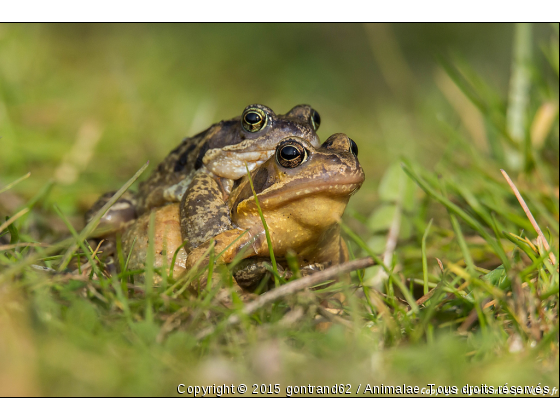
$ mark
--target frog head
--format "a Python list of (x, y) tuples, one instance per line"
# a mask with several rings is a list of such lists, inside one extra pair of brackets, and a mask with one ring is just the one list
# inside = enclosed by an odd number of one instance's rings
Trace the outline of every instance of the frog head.
[(297, 105), (287, 113), (278, 115), (270, 108), (259, 104), (254, 104), (246, 107), (241, 116), (228, 121), (224, 121), (214, 128), (220, 132), (213, 133), (209, 138), (203, 158), (201, 163), (212, 173), (220, 177), (235, 180), (246, 174), (246, 165), (252, 170), (260, 165), (273, 155), (277, 145), (286, 137), (293, 136), (305, 139), (314, 146), (319, 146), (320, 142), (316, 133), (321, 121), (320, 114), (308, 105)]
[[(356, 143), (344, 134), (334, 134), (318, 148), (305, 139), (292, 136), (286, 138), (279, 142), (272, 157), (251, 174), (255, 192), (269, 229), (275, 252), (284, 253), (289, 249), (304, 254), (314, 253), (329, 236), (338, 235), (338, 223), (350, 198), (360, 187), (364, 180), (364, 173), (357, 158), (358, 150)], [(241, 179), (229, 198), (232, 222), (240, 228), (249, 230), (253, 236), (261, 236), (262, 224), (248, 175)], [(262, 251), (264, 257), (267, 251)]]

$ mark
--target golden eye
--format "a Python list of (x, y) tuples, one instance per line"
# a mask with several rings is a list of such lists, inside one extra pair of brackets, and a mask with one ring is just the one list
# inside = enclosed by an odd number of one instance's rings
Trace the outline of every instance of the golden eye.
[(277, 148), (276, 154), (277, 162), (282, 166), (286, 168), (294, 168), (298, 166), (307, 159), (307, 151), (301, 144), (297, 142), (292, 140), (287, 140), (289, 141), (282, 142)]
[(316, 131), (318, 130), (321, 123), (321, 118), (318, 112), (314, 110), (313, 110), (310, 118), (312, 127)]
[(268, 121), (268, 117), (266, 113), (262, 110), (258, 108), (249, 108), (243, 113), (242, 118), (242, 125), (245, 130), (252, 133), (257, 132), (261, 130), (266, 126)]

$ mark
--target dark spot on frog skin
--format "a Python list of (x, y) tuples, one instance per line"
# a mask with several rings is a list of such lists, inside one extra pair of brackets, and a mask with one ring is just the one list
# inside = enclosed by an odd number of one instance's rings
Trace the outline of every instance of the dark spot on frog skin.
[(184, 169), (187, 163), (189, 155), (196, 146), (195, 144), (191, 144), (187, 149), (187, 150), (180, 155), (176, 162), (174, 166), (174, 172), (178, 172)]
[(203, 158), (210, 146), (208, 142), (206, 142), (200, 149), (199, 154), (197, 158), (194, 166), (195, 170), (197, 170), (201, 168), (203, 163)]
[(254, 187), (256, 193), (259, 194), (273, 184), (273, 182), (269, 180), (268, 171), (263, 168), (261, 168), (255, 175), (253, 179), (253, 183)]
[(236, 189), (240, 184), (242, 180), (242, 178), (238, 178), (240, 179), (235, 180), (232, 187), (232, 190)]
[(174, 154), (178, 154), (183, 146), (183, 143), (189, 138), (184, 138), (181, 143), (169, 153), (170, 155)]

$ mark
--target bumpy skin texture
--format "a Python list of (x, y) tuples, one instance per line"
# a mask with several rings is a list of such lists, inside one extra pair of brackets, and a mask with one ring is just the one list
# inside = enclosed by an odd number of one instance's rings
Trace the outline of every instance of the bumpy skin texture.
[[(128, 191), (126, 191), (119, 199), (105, 214), (101, 219), (97, 229), (107, 229), (107, 232), (110, 236), (114, 231), (123, 229), (129, 222), (137, 217), (136, 210), (136, 198), (134, 194)], [(89, 222), (95, 215), (112, 197), (117, 191), (113, 191), (104, 194), (98, 199), (85, 215), (86, 222)]]
[(210, 173), (204, 172), (200, 172), (193, 180), (183, 198), (180, 208), (181, 230), (186, 241), (186, 247), (187, 253), (222, 232), (231, 228), (230, 210), (225, 200), (226, 198), (222, 192), (217, 181)]
[[(137, 196), (138, 203), (137, 210), (139, 215), (155, 207), (159, 207), (167, 202), (181, 201), (183, 189), (196, 171), (204, 167), (217, 178), (237, 179), (245, 174), (245, 162), (251, 171), (259, 161), (265, 161), (275, 148), (279, 141), (288, 136), (297, 136), (308, 140), (315, 145), (319, 146), (319, 140), (314, 128), (313, 118), (315, 111), (308, 105), (298, 105), (284, 115), (277, 115), (269, 108), (263, 105), (254, 104), (247, 107), (243, 114), (253, 109), (261, 111), (266, 115), (267, 121), (260, 131), (248, 132), (241, 122), (241, 116), (215, 124), (205, 131), (191, 138), (187, 138), (162, 161), (148, 179), (140, 184)], [(182, 184), (178, 189), (172, 187)], [(187, 183), (180, 183), (187, 179)]]
[[(279, 141), (288, 136), (297, 136), (305, 139), (318, 147), (319, 141), (316, 132), (320, 122), (319, 114), (308, 105), (298, 105), (284, 115), (277, 115), (269, 108), (263, 105), (255, 104), (247, 106), (241, 116), (215, 124), (206, 130), (192, 137), (184, 139), (158, 166), (146, 180), (140, 183), (138, 192), (124, 199), (120, 199), (103, 218), (101, 223), (109, 227), (115, 219), (118, 223), (113, 225), (117, 231), (124, 223), (153, 209), (174, 202), (180, 202), (193, 178), (201, 169), (216, 178), (223, 194), (228, 194), (235, 180), (246, 174), (246, 165), (251, 170), (266, 161), (273, 152)], [(247, 115), (261, 115), (263, 124), (252, 131), (248, 128)], [(108, 200), (113, 195), (109, 193), (101, 197), (92, 208), (100, 209)], [(89, 211), (85, 221), (90, 220), (95, 212)]]
[[(313, 147), (310, 143), (298, 138), (288, 138), (278, 145), (275, 155), (259, 168), (251, 173), (253, 184), (270, 231), (275, 255), (280, 265), (287, 267), (285, 258), (290, 249), (296, 252), (302, 276), (348, 260), (348, 251), (341, 237), (338, 222), (351, 195), (358, 190), (364, 179), (363, 171), (357, 159), (355, 145), (345, 134), (332, 135), (320, 148)], [(156, 227), (156, 267), (163, 265), (170, 266), (174, 248), (180, 244), (176, 231), (166, 239), (170, 229), (179, 229), (177, 220), (181, 219), (182, 240), (192, 237), (193, 246), (188, 247), (188, 258), (181, 248), (174, 272), (175, 277), (185, 269), (193, 268), (198, 263), (207, 264), (205, 253), (214, 242), (215, 256), (234, 242), (233, 246), (223, 255), (219, 262), (231, 262), (245, 247), (247, 253), (234, 274), (237, 284), (245, 291), (253, 291), (266, 273), (265, 263), (270, 263), (269, 253), (261, 220), (257, 211), (248, 176), (240, 179), (227, 201), (216, 192), (220, 189), (215, 179), (209, 175), (198, 184), (193, 184), (191, 188), (210, 192), (214, 200), (208, 211), (209, 219), (217, 220), (218, 231), (215, 235), (204, 240), (185, 223), (185, 216), (188, 211), (198, 213), (201, 209), (185, 207), (186, 199), (180, 205), (174, 204), (156, 209)], [(132, 224), (123, 237), (123, 251), (127, 256), (135, 239), (136, 243), (129, 269), (143, 268), (146, 257), (149, 215), (145, 214)], [(306, 158), (296, 166), (289, 168), (283, 167), (278, 160), (279, 154), (288, 143), (300, 145), (305, 150)], [(160, 256), (164, 240), (167, 244), (167, 261), (163, 261)], [(193, 282), (197, 289), (205, 287), (206, 276), (202, 276), (200, 282)]]
[[(154, 266), (170, 268), (172, 263), (174, 254), (176, 253), (173, 271), (173, 275), (176, 279), (185, 269), (187, 255), (182, 245), (183, 240), (180, 232), (179, 207), (179, 203), (172, 203), (158, 209), (155, 213), (154, 222), (155, 226), (154, 245)], [(130, 257), (128, 265), (128, 270), (145, 269), (149, 244), (149, 231), (150, 213), (146, 213), (133, 222), (124, 232), (122, 238), (123, 250), (123, 254)], [(158, 284), (161, 279), (158, 275), (154, 274), (154, 283)], [(135, 251), (130, 253), (132, 247)]]
[[(255, 190), (269, 229), (274, 252), (280, 263), (285, 263), (285, 257), (290, 250), (296, 253), (300, 267), (305, 273), (340, 263), (348, 259), (348, 251), (340, 236), (340, 228), (338, 222), (344, 211), (350, 196), (356, 192), (364, 180), (364, 173), (357, 159), (357, 147), (345, 134), (334, 134), (318, 149), (305, 140), (296, 138), (285, 139), (279, 144), (275, 155), (251, 174)], [(270, 255), (261, 221), (248, 177), (243, 177), (225, 203), (216, 198), (211, 207), (222, 212), (229, 208), (231, 217), (229, 226), (224, 216), (216, 235), (196, 247), (189, 248), (186, 269), (191, 267), (201, 260), (205, 262), (204, 254), (213, 241), (215, 253), (219, 254), (235, 241), (237, 242), (223, 253), (220, 262), (229, 263), (242, 251), (246, 258), (265, 258)], [(264, 272), (258, 263), (249, 262), (247, 270), (239, 272), (236, 279), (244, 289), (251, 290), (258, 284)], [(282, 150), (287, 146), (299, 146), (306, 157), (294, 167), (282, 166)], [(188, 200), (183, 200), (181, 207), (181, 220), (188, 211)], [(190, 238), (188, 227), (182, 222), (183, 238)], [(210, 188), (219, 188), (215, 184)]]

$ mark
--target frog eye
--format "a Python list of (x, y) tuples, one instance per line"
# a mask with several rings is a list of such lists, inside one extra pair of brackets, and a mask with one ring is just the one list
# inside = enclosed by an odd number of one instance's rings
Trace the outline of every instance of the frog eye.
[(358, 147), (356, 143), (351, 139), (349, 138), (351, 144), (350, 146), (350, 150), (355, 157), (359, 156), (358, 155)]
[(256, 108), (249, 108), (244, 111), (242, 118), (242, 125), (245, 130), (252, 133), (257, 132), (261, 130), (266, 126), (268, 121), (268, 117), (266, 113), (262, 109)]
[(286, 168), (294, 168), (298, 166), (307, 159), (307, 151), (300, 143), (293, 141), (287, 141), (279, 145), (276, 152), (276, 158), (278, 163), (282, 166)]
[(310, 117), (310, 121), (313, 128), (316, 132), (318, 130), (321, 122), (321, 118), (319, 113), (317, 111), (313, 110), (311, 115)]

